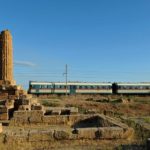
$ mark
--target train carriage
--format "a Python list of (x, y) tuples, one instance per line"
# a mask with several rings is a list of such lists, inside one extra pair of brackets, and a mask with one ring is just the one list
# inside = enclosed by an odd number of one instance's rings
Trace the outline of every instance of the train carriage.
[(106, 83), (100, 82), (102, 83), (96, 82), (68, 82), (67, 84), (64, 82), (44, 82), (30, 81), (29, 84), (29, 88), (28, 92), (32, 94), (38, 95), (43, 94), (66, 94), (70, 95), (75, 94), (150, 94), (150, 83), (118, 83)]
[(150, 83), (117, 83), (116, 86), (117, 86), (116, 91), (117, 94), (150, 94)]
[(112, 84), (110, 83), (95, 83), (77, 82), (68, 82), (66, 87), (66, 83), (64, 82), (42, 82), (30, 81), (29, 84), (29, 88), (28, 92), (32, 94), (69, 94), (67, 95), (72, 94), (112, 94)]

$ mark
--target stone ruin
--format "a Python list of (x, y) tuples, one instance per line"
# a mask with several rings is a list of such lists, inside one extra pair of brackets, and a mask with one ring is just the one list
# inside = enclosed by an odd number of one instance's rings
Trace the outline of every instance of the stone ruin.
[[(43, 142), (57, 140), (69, 140), (92, 139), (126, 139), (130, 138), (133, 134), (133, 129), (128, 127), (127, 125), (117, 121), (107, 116), (98, 114), (92, 114), (86, 115), (78, 113), (78, 108), (72, 107), (63, 108), (59, 107), (44, 107), (38, 103), (36, 99), (26, 93), (21, 86), (15, 84), (13, 77), (13, 63), (12, 40), (11, 33), (7, 30), (0, 33), (0, 39), (0, 123), (0, 132), (2, 136), (2, 141), (11, 144), (15, 141), (25, 142)], [(8, 125), (7, 129), (2, 127), (5, 123), (5, 121), (8, 121)]]
[[(45, 115), (45, 111), (40, 110), (24, 111), (16, 111), (14, 112), (14, 116), (10, 121), (10, 126), (23, 127), (31, 127), (31, 129), (34, 125), (34, 133), (36, 134), (40, 132), (47, 134), (48, 133), (61, 132), (61, 131), (67, 134), (70, 134), (65, 138), (68, 139), (83, 139), (81, 138), (90, 139), (121, 139), (121, 138), (125, 139), (131, 137), (133, 134), (133, 129), (128, 127), (127, 125), (115, 120), (115, 119), (111, 118), (107, 116), (98, 114), (86, 115), (82, 114), (78, 114), (77, 110), (74, 108), (69, 108), (71, 112), (71, 109), (72, 109), (73, 114), (59, 115), (53, 114)], [(47, 129), (35, 132), (36, 130), (35, 131), (36, 126), (40, 125), (41, 127), (45, 126), (49, 126), (49, 128)], [(59, 137), (63, 139), (66, 137)]]
[(18, 84), (17, 86), (13, 77), (13, 55), (12, 38), (11, 33), (7, 30), (0, 32), (0, 120), (9, 120), (12, 116), (14, 111), (21, 107), (22, 103), (24, 103), (25, 99), (27, 99), (29, 100), (33, 98), (26, 93), (26, 91), (20, 86)]

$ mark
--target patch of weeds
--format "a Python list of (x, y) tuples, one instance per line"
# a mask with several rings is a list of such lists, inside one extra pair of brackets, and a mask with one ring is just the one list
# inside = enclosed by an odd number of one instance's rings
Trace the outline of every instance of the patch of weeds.
[(75, 105), (71, 104), (66, 104), (65, 107), (75, 107)]
[(145, 123), (150, 123), (150, 117), (146, 117), (144, 118), (143, 118)]
[(129, 108), (133, 109), (137, 109), (137, 106), (135, 105), (129, 105)]
[(57, 107), (61, 105), (59, 104), (54, 102), (44, 101), (43, 100), (42, 105), (50, 107)]
[(109, 99), (102, 99), (98, 100), (95, 100), (96, 102), (107, 103), (109, 102)]
[(93, 98), (88, 98), (86, 99), (84, 100), (86, 101), (93, 101)]
[(119, 146), (114, 149), (116, 150), (123, 150), (123, 149), (122, 145), (119, 145)]
[(119, 117), (124, 115), (124, 113), (118, 112), (114, 112), (114, 116)]
[(5, 105), (5, 101), (0, 101), (0, 105)]

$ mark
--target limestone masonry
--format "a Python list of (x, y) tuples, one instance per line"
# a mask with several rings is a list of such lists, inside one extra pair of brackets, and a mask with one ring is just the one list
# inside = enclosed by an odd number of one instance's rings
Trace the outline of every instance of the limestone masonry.
[(12, 39), (11, 33), (7, 30), (3, 31), (2, 31), (0, 35), (0, 78), (1, 82), (8, 82), (12, 84), (13, 82), (13, 54)]
[(13, 52), (12, 41), (12, 37), (10, 31), (6, 30), (5, 30), (0, 33), (0, 120), (6, 120), (10, 119), (13, 115), (13, 113), (16, 109), (17, 111), (19, 107), (22, 107), (19, 105), (22, 105), (22, 101), (28, 99), (28, 100), (33, 97), (31, 96), (30, 96), (25, 92), (21, 86), (15, 84), (15, 81), (13, 77)]

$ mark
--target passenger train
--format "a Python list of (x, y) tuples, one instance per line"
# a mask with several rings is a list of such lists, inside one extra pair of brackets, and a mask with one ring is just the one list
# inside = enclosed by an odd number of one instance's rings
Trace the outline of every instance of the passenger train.
[(100, 82), (102, 83), (91, 82), (93, 83), (87, 82), (67, 82), (69, 83), (61, 82), (45, 82), (31, 81), (30, 80), (29, 85), (28, 93), (36, 95), (56, 94), (65, 94), (69, 95), (76, 94), (150, 94), (150, 83), (109, 83), (111, 82), (106, 83)]

